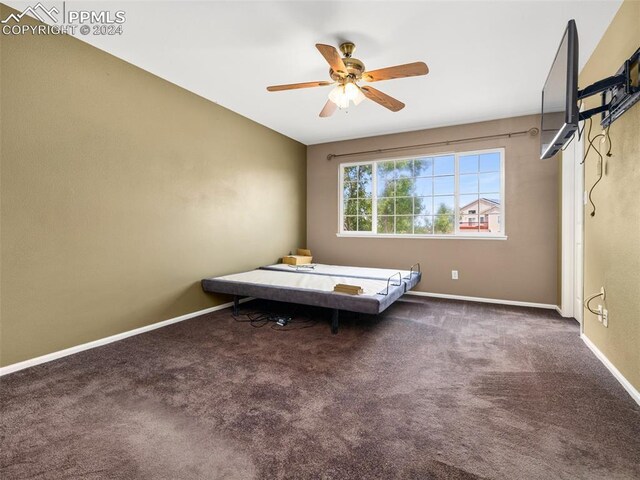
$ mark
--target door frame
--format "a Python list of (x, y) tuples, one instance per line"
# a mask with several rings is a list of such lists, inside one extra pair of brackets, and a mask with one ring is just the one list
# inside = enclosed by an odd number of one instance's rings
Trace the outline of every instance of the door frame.
[(583, 333), (583, 318), (584, 310), (583, 306), (584, 276), (584, 214), (586, 195), (584, 187), (584, 165), (583, 161), (584, 153), (584, 136), (577, 140), (574, 153), (574, 227), (574, 312), (574, 317), (580, 324), (580, 332)]
[(584, 175), (582, 160), (584, 145), (584, 138), (578, 138), (577, 132), (575, 137), (562, 153), (561, 168), (562, 181), (561, 212), (561, 232), (560, 265), (560, 297), (558, 310), (563, 317), (574, 318), (582, 324), (583, 259), (583, 255)]

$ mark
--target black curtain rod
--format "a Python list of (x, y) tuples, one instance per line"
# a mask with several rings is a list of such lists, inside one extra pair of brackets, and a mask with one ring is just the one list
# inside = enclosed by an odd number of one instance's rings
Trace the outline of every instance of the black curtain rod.
[(427, 147), (442, 145), (449, 145), (474, 141), (501, 138), (505, 137), (509, 138), (517, 136), (527, 135), (534, 136), (538, 135), (540, 129), (533, 127), (527, 130), (490, 135), (466, 138), (454, 140), (428, 143), (379, 149), (339, 154), (327, 154), (327, 160), (329, 161), (336, 158), (360, 155), (382, 153)]

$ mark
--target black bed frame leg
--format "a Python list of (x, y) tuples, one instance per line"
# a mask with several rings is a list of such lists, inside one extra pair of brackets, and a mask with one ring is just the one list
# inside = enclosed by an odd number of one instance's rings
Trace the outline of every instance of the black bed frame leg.
[(339, 310), (337, 309), (333, 309), (332, 316), (331, 330), (332, 334), (336, 334), (338, 333), (339, 321)]
[(233, 315), (236, 316), (238, 315), (239, 311), (239, 297), (236, 295), (234, 295), (233, 304)]

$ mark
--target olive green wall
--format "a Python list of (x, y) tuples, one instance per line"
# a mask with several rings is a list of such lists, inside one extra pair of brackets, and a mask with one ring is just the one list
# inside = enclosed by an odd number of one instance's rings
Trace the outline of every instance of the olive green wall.
[[(640, 390), (640, 215), (637, 208), (640, 203), (640, 105), (636, 104), (610, 127), (613, 156), (605, 160), (604, 177), (592, 194), (597, 209), (595, 218), (590, 216), (591, 204), (586, 205), (585, 220), (584, 255), (585, 297), (598, 292), (603, 285), (606, 290), (606, 300), (603, 305), (609, 310), (609, 325), (606, 329), (590, 311), (584, 310), (584, 333), (604, 354), (635, 388)], [(580, 75), (579, 82), (581, 87), (614, 74), (622, 64), (640, 45), (640, 2), (627, 0), (623, 4)], [(597, 179), (597, 154), (590, 152), (585, 165), (585, 185), (588, 190)], [(601, 97), (594, 97), (586, 104), (587, 109), (597, 105)], [(598, 117), (594, 117), (593, 137), (600, 132)], [(603, 302), (593, 301), (593, 306)]]
[[(305, 245), (306, 153), (305, 146), (69, 36), (24, 35), (0, 37), (1, 257), (1, 365), (6, 365), (209, 307), (229, 299), (203, 294), (199, 284), (201, 277), (235, 272), (272, 262), (295, 247)], [(2, 19), (9, 12), (2, 6)]]
[[(505, 226), (508, 240), (475, 239), (375, 238), (349, 238), (336, 236), (338, 228), (338, 173), (341, 161), (348, 162), (381, 158), (382, 154), (362, 155), (327, 161), (327, 155), (469, 138), (527, 130), (540, 125), (539, 115), (532, 115), (491, 121), (308, 146), (307, 215), (308, 219), (307, 232), (308, 244), (319, 262), (408, 269), (410, 265), (419, 261), (425, 274), (415, 290), (424, 292), (557, 305), (558, 226), (558, 169), (556, 160), (539, 161), (539, 136), (528, 135), (466, 142), (443, 147), (437, 146), (411, 151), (403, 151), (400, 155), (436, 154), (445, 151), (469, 151), (505, 147)], [(459, 280), (451, 280), (451, 273), (454, 269), (459, 271)], [(386, 153), (387, 157), (399, 156), (398, 152)]]

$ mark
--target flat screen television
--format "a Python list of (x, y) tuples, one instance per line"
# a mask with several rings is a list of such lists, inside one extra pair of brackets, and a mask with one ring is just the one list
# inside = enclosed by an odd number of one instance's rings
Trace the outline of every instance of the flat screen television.
[(543, 88), (542, 95), (542, 115), (540, 139), (541, 143), (541, 159), (552, 158), (570, 139), (578, 127), (579, 113), (577, 101), (578, 91), (578, 37), (575, 21), (570, 19)]

